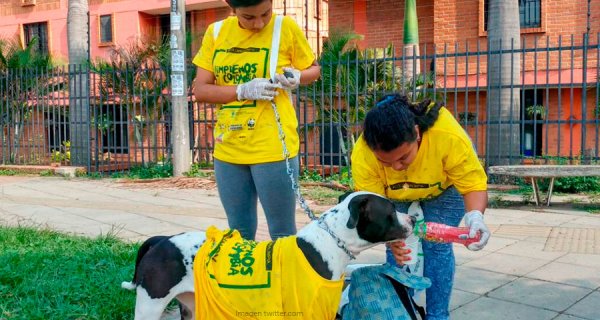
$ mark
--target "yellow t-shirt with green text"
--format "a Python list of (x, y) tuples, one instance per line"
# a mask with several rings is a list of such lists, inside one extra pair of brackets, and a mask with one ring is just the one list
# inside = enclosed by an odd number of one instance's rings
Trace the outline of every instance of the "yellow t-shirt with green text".
[[(214, 157), (222, 161), (240, 164), (252, 164), (284, 160), (283, 149), (271, 103), (267, 101), (250, 101), (233, 101), (218, 107), (216, 125), (214, 130), (215, 144)], [(274, 14), (268, 25), (258, 32), (254, 32), (244, 29), (239, 26), (237, 17), (230, 17), (224, 20), (216, 41), (213, 35), (214, 23), (209, 26), (204, 36), (201, 47), (192, 62), (197, 66), (211, 72), (215, 75), (217, 85), (237, 85), (248, 82), (255, 78), (270, 78), (269, 61), (275, 16)], [(282, 67), (291, 67), (301, 70), (307, 69), (315, 61), (315, 57), (303, 33), (294, 20), (284, 16), (282, 23), (279, 53), (276, 73), (282, 73)], [(295, 110), (291, 102), (290, 96), (286, 90), (280, 90), (278, 95), (274, 100), (276, 104), (285, 136), (286, 145), (291, 157), (297, 156), (299, 148), (298, 123)]]
[(289, 319), (308, 320), (333, 320), (338, 308), (344, 282), (344, 276), (334, 280), (323, 279), (312, 267), (298, 246), (296, 236), (284, 237), (275, 241), (259, 242), (242, 239), (237, 230), (220, 230), (211, 225), (206, 233), (207, 239), (197, 252), (193, 267), (195, 292), (200, 293), (195, 295), (196, 313), (196, 320), (230, 319), (277, 320)]
[(474, 191), (487, 191), (487, 177), (467, 134), (448, 110), (442, 107), (437, 122), (422, 135), (421, 142), (417, 155), (413, 163), (405, 170), (398, 171), (382, 165), (367, 145), (362, 135), (359, 137), (352, 153), (352, 172), (355, 189), (373, 192), (398, 201), (414, 201), (430, 199), (438, 196), (450, 186), (455, 186), (460, 193), (464, 194)]

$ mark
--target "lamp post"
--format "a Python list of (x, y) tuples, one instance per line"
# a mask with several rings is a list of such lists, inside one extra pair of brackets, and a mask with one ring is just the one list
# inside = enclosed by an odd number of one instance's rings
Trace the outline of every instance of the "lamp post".
[(188, 110), (188, 100), (185, 51), (186, 46), (185, 27), (185, 20), (186, 16), (185, 5), (185, 0), (171, 0), (170, 21), (170, 40), (171, 62), (171, 90), (172, 112), (172, 120), (171, 141), (173, 148), (173, 174), (175, 177), (182, 176), (184, 172), (189, 171), (191, 159), (190, 140), (190, 135), (188, 121), (189, 117)]

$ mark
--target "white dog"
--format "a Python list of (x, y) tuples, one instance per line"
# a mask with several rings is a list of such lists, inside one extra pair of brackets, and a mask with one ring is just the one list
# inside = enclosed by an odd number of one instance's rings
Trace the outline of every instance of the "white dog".
[[(396, 211), (392, 202), (376, 194), (365, 192), (355, 192), (342, 199), (339, 204), (325, 212), (319, 220), (313, 221), (301, 229), (295, 237), (298, 250), (309, 264), (312, 270), (304, 270), (328, 281), (337, 281), (341, 279), (347, 265), (355, 255), (378, 244), (406, 238), (412, 231), (415, 221), (413, 217)], [(135, 314), (135, 320), (158, 320), (168, 303), (173, 299), (177, 299), (183, 308), (182, 319), (195, 319), (196, 313), (202, 315), (202, 305), (196, 306), (194, 292), (194, 274), (193, 265), (196, 253), (206, 240), (206, 232), (187, 232), (173, 236), (156, 236), (145, 241), (139, 249), (133, 281), (121, 283), (123, 288), (137, 291)], [(308, 297), (306, 292), (296, 292), (304, 300), (309, 299), (319, 305), (322, 298), (319, 291)], [(304, 315), (298, 318), (310, 319), (309, 310), (293, 310), (302, 311)], [(335, 308), (331, 314), (327, 311), (327, 318), (332, 320), (335, 316)], [(199, 257), (203, 261), (208, 261), (214, 257)], [(281, 274), (285, 283), (286, 271), (282, 269)], [(280, 310), (285, 311), (287, 302), (283, 302)], [(245, 309), (236, 305), (235, 311)], [(287, 285), (285, 290), (295, 290)], [(197, 296), (206, 292), (196, 292)], [(302, 268), (298, 267), (292, 273)], [(209, 282), (216, 279), (206, 279)], [(339, 294), (337, 300), (339, 304)]]

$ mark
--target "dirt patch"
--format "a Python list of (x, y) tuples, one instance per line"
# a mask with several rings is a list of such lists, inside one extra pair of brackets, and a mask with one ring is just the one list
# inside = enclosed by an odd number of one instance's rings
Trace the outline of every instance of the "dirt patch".
[(116, 182), (124, 187), (133, 188), (156, 189), (191, 189), (216, 190), (216, 183), (214, 178), (199, 178), (177, 177), (172, 178), (150, 179), (137, 179), (135, 180), (123, 179)]

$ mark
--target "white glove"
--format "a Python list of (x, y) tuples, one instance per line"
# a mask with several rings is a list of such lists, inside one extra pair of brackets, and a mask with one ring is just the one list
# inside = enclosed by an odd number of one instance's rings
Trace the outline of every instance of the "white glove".
[(481, 250), (487, 243), (490, 237), (490, 232), (483, 220), (483, 215), (480, 211), (476, 210), (472, 210), (465, 215), (465, 225), (470, 229), (469, 234), (469, 238), (473, 238), (476, 237), (478, 231), (481, 232), (481, 236), (480, 241), (475, 243), (471, 243), (468, 247), (469, 250), (476, 251)]
[(265, 100), (272, 101), (274, 97), (278, 94), (277, 89), (283, 88), (280, 84), (276, 84), (267, 79), (263, 78), (256, 78), (248, 82), (237, 86), (236, 91), (238, 101), (247, 100)]
[(276, 74), (275, 77), (275, 81), (273, 82), (281, 84), (283, 88), (291, 90), (296, 89), (300, 84), (301, 71), (298, 70), (294, 68), (288, 67), (284, 67), (283, 69), (284, 73), (288, 73), (293, 75), (293, 77), (286, 77), (285, 74)]

